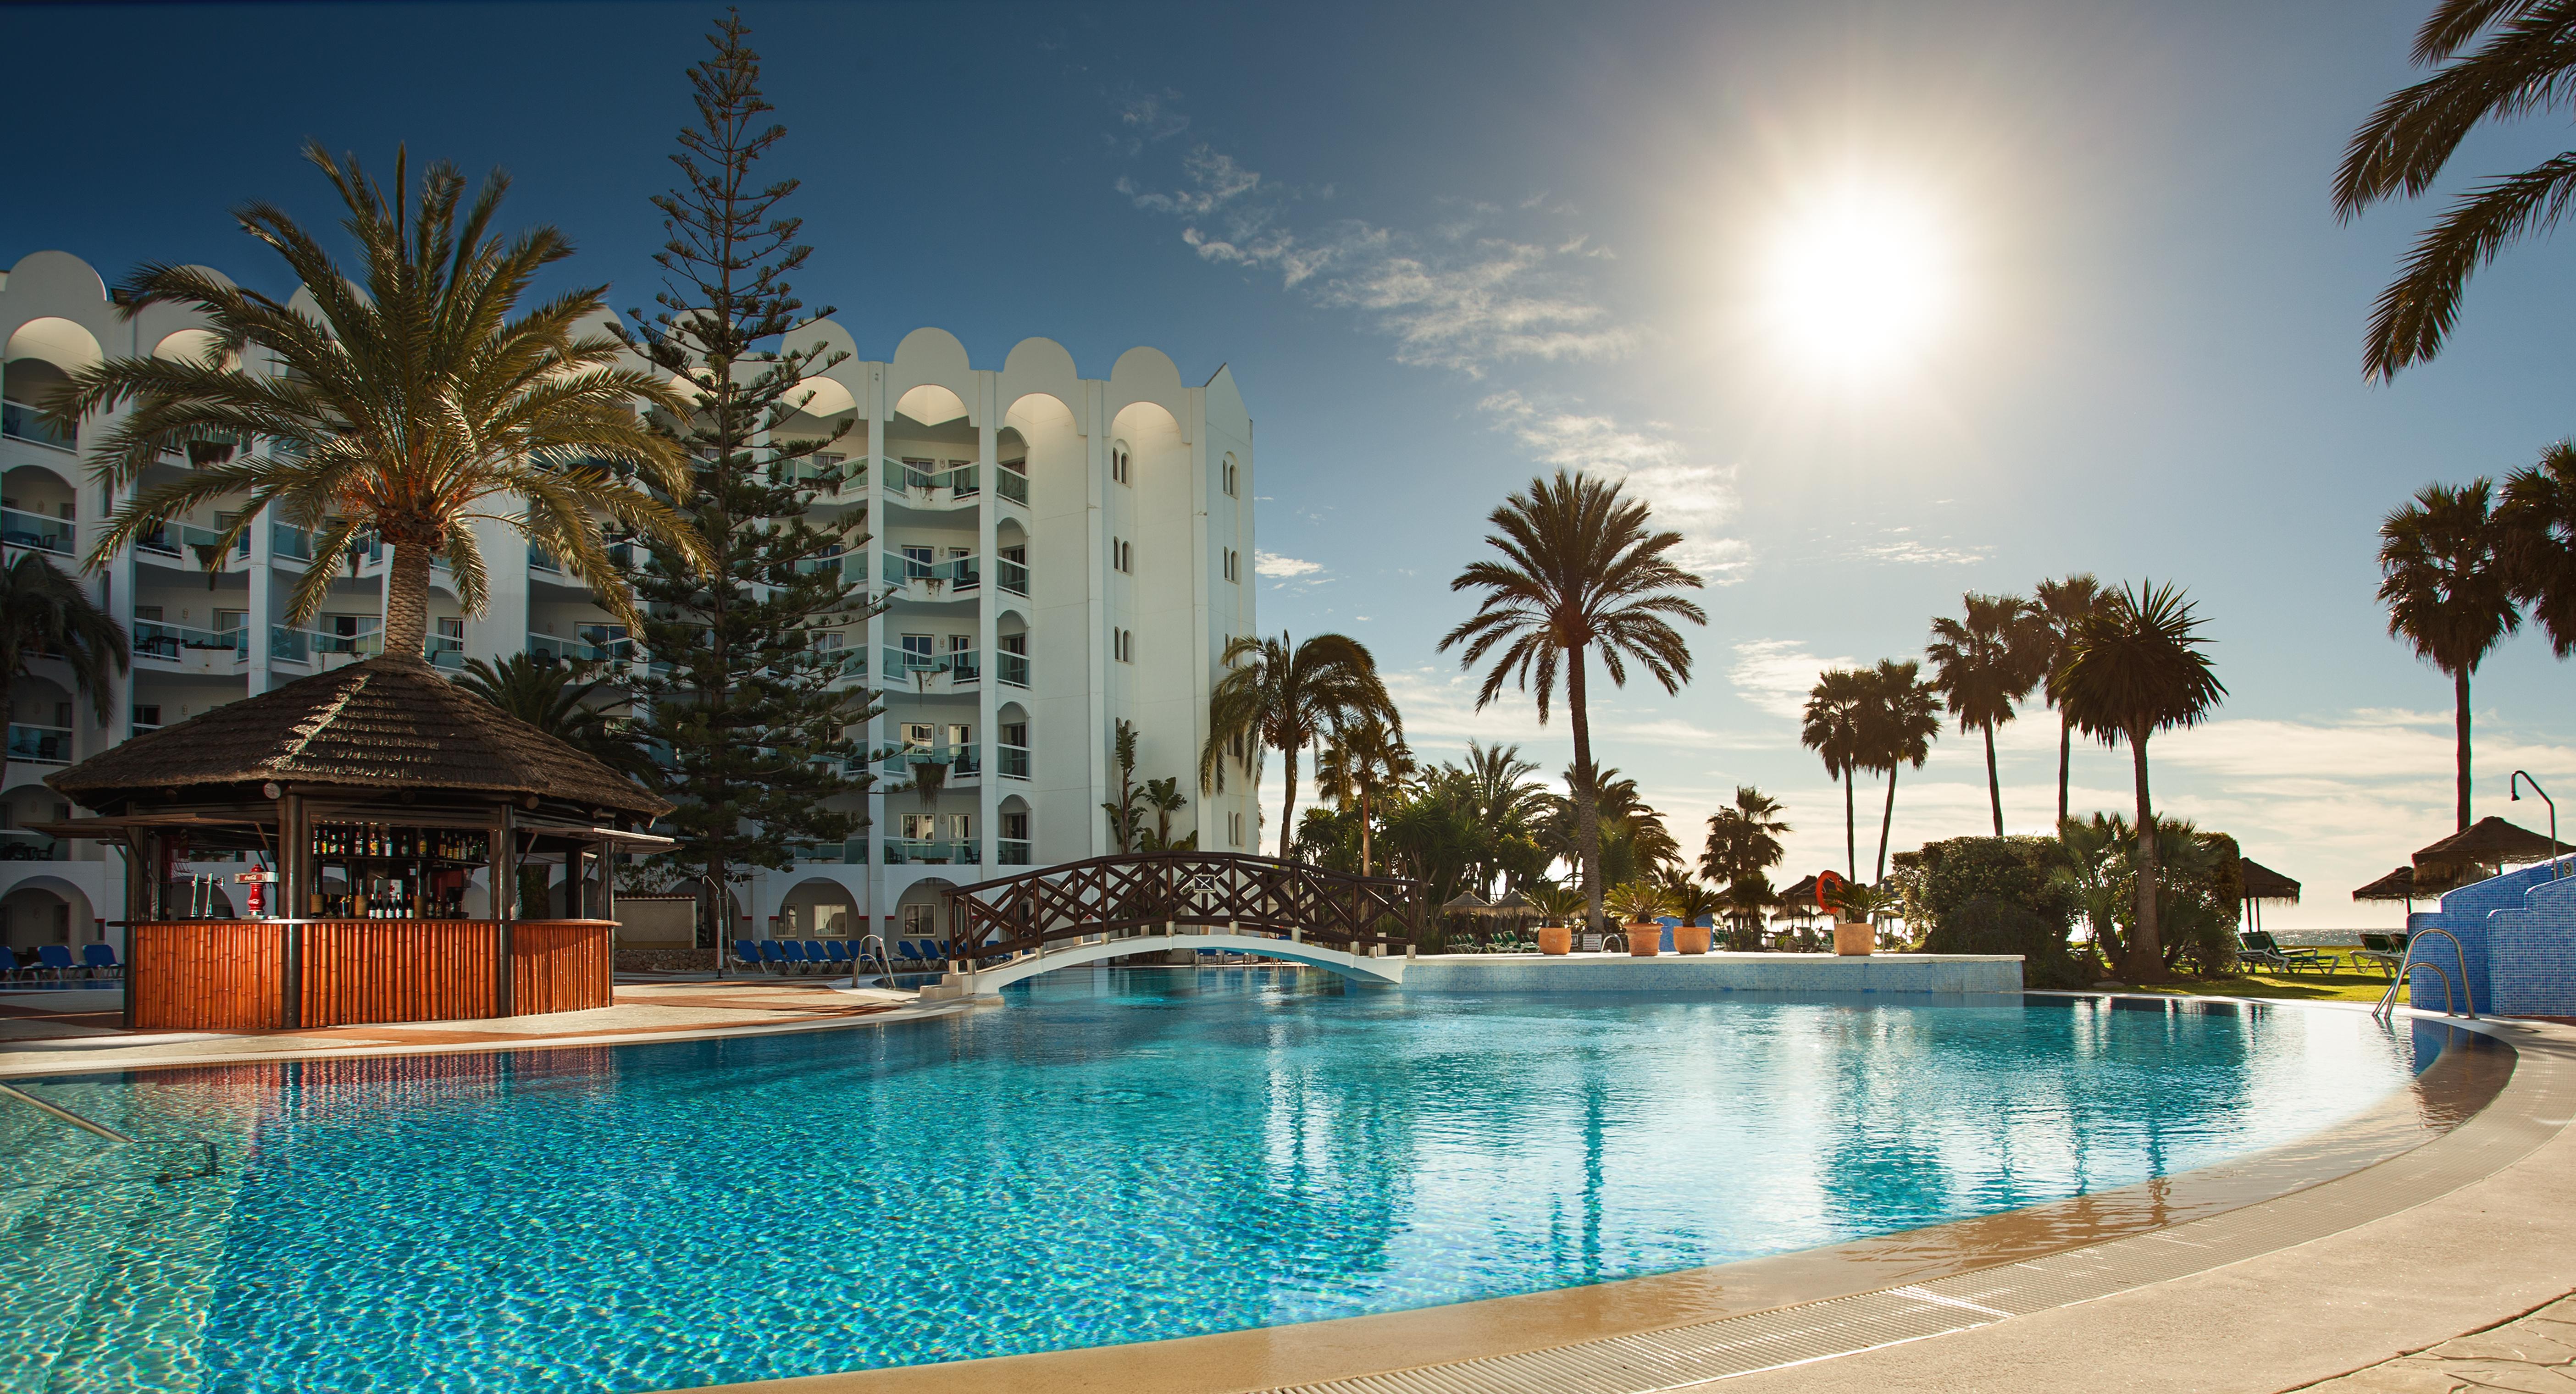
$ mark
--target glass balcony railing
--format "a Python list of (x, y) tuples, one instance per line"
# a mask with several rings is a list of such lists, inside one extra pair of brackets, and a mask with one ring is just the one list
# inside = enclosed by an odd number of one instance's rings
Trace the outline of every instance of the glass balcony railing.
[(864, 679), (869, 673), (866, 648), (862, 645), (837, 649), (820, 649), (816, 652), (825, 662), (834, 664), (833, 680)]
[(1030, 595), (1028, 569), (1025, 565), (1005, 558), (997, 561), (998, 586), (1002, 591), (1025, 598)]
[[(141, 553), (191, 560), (201, 565), (214, 561), (222, 536), (221, 531), (189, 524), (167, 526), (136, 541), (136, 549)], [(234, 544), (231, 554), (232, 559), (246, 559), (250, 551), (250, 535), (246, 531)]]
[(563, 569), (559, 561), (547, 550), (534, 544), (529, 544), (527, 548), (529, 567), (534, 570), (557, 574), (561, 574)]
[(933, 487), (948, 488), (954, 498), (966, 498), (980, 494), (980, 475), (978, 466), (968, 465), (955, 468), (931, 478)]
[(269, 656), (272, 661), (306, 663), (310, 660), (313, 636), (307, 631), (273, 624), (269, 631)]
[(272, 549), (276, 557), (309, 563), (313, 558), (313, 535), (310, 530), (274, 520), (271, 524)]
[(884, 844), (885, 864), (976, 864), (980, 859), (980, 847), (975, 841), (943, 841), (888, 838)]
[(13, 547), (25, 547), (66, 555), (73, 551), (73, 523), (23, 509), (0, 507), (0, 540)]
[(1000, 774), (1005, 778), (1025, 780), (1030, 778), (1031, 750), (1026, 746), (998, 745)]
[(433, 666), (450, 671), (461, 670), (464, 664), (463, 639), (441, 634), (431, 634), (425, 641), (425, 657)]
[(1028, 480), (1025, 473), (1013, 469), (1007, 464), (997, 467), (997, 493), (1004, 499), (1025, 506), (1028, 502)]
[(997, 655), (1000, 683), (1025, 689), (1030, 686), (1030, 659), (1025, 655), (1005, 651)]
[(1023, 866), (1032, 864), (1032, 843), (1025, 840), (1001, 839), (997, 841), (998, 865)]
[(944, 656), (889, 646), (883, 649), (884, 673), (889, 678), (905, 677), (917, 674), (946, 671), (948, 666)]
[(230, 651), (237, 659), (247, 655), (248, 633), (247, 629), (213, 630), (137, 619), (129, 626), (132, 648), (135, 655), (177, 661), (192, 651)]
[(528, 633), (526, 650), (531, 656), (563, 662), (607, 663), (628, 661), (633, 657), (634, 645), (632, 638), (601, 627), (584, 627), (572, 638), (533, 632)]
[(350, 635), (318, 632), (311, 633), (311, 648), (317, 654), (349, 656), (358, 659), (370, 658), (380, 655), (383, 650), (383, 635), (379, 629)]
[(7, 751), (9, 760), (49, 763), (68, 763), (72, 757), (74, 732), (70, 729), (12, 723), (7, 727), (8, 737)]
[(815, 485), (820, 493), (846, 493), (864, 489), (868, 476), (868, 465), (864, 458), (853, 459), (829, 452), (819, 453), (790, 463), (788, 477), (796, 482)]
[(66, 451), (77, 450), (77, 433), (68, 434), (57, 431), (45, 421), (39, 409), (32, 405), (13, 400), (0, 399), (0, 435)]

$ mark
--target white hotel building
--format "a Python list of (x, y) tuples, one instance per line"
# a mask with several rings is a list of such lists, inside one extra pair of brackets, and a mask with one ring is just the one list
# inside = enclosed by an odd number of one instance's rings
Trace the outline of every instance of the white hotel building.
[[(1162, 352), (1131, 348), (1102, 379), (1081, 377), (1069, 352), (1046, 338), (1020, 341), (995, 368), (975, 368), (957, 338), (935, 327), (912, 331), (885, 361), (865, 359), (845, 329), (826, 321), (812, 333), (849, 357), (811, 380), (810, 426), (819, 436), (840, 425), (845, 487), (817, 500), (817, 514), (863, 514), (867, 541), (842, 564), (868, 594), (891, 594), (841, 681), (883, 693), (865, 748), (911, 750), (881, 763), (864, 834), (783, 872), (759, 872), (743, 893), (744, 931), (805, 937), (926, 925), (938, 888), (1114, 851), (1101, 804), (1115, 795), (1114, 730), (1123, 718), (1139, 731), (1137, 780), (1179, 775), (1192, 800), (1173, 825), (1211, 851), (1257, 851), (1259, 832), (1251, 781), (1233, 777), (1222, 795), (1195, 789), (1211, 689), (1227, 642), (1254, 631), (1252, 422), (1226, 368), (1193, 388)], [(308, 534), (272, 520), (226, 556), (208, 544), (227, 518), (214, 511), (120, 555), (84, 583), (131, 632), (132, 668), (101, 723), (59, 660), (39, 659), (9, 687), (8, 763), (0, 774), (0, 932), (11, 947), (121, 938), (107, 923), (124, 903), (121, 853), (26, 831), (71, 812), (41, 779), (130, 735), (367, 655), (382, 618), (383, 556), (345, 558), (324, 611), (301, 629), (285, 624), (287, 594), (311, 562)], [(66, 373), (105, 356), (173, 355), (202, 340), (190, 316), (164, 307), (123, 320), (95, 270), (75, 256), (46, 250), (20, 258), (0, 282), (1, 495), (0, 538), (8, 562), (35, 548), (71, 571), (114, 504), (91, 479), (83, 447), (113, 421), (89, 421), (74, 440), (54, 437), (32, 406)], [(492, 596), (484, 614), (466, 615), (434, 573), (433, 661), (538, 653), (620, 657), (630, 646), (592, 594), (500, 525), (483, 525)], [(927, 756), (951, 765), (936, 801), (895, 789), (907, 764)], [(183, 876), (239, 871), (231, 861), (183, 866)], [(193, 466), (174, 454), (155, 473), (172, 479)]]

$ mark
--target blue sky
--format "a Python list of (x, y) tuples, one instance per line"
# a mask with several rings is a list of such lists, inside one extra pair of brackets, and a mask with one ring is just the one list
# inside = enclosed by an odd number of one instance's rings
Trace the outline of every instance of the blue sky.
[[(2395, 85), (2424, 3), (1176, 6), (748, 5), (787, 139), (775, 155), (816, 251), (803, 285), (879, 357), (918, 324), (954, 330), (983, 367), (1026, 334), (1058, 338), (1092, 374), (1137, 342), (1167, 350), (1194, 381), (1231, 362), (1257, 419), (1264, 628), (1350, 631), (1375, 649), (1427, 754), (1498, 736), (1560, 769), (1570, 745), (1519, 702), (1474, 714), (1471, 683), (1433, 645), (1468, 609), (1446, 589), (1503, 494), (1559, 463), (1627, 475), (1710, 582), (1692, 682), (1677, 698), (1633, 688), (1598, 702), (1595, 731), (1686, 842), (1739, 781), (1783, 796), (1796, 824), (1789, 875), (1840, 862), (1839, 797), (1795, 738), (1794, 705), (1821, 663), (1918, 654), (1932, 614), (2073, 570), (2181, 582), (2207, 615), (2230, 698), (2209, 727), (2154, 742), (2160, 807), (2236, 833), (2251, 855), (2308, 883), (2307, 905), (2277, 923), (2387, 923), (2347, 893), (2449, 827), (2449, 685), (2385, 636), (2372, 557), (2377, 518), (2426, 481), (2509, 471), (2563, 434), (2571, 264), (2563, 248), (2530, 243), (2478, 278), (2450, 351), (2384, 387), (2361, 380), (2357, 345), (2369, 302), (2428, 208), (2399, 206), (2338, 226), (2326, 188), (2349, 131)], [(257, 285), (277, 278), (225, 214), (251, 196), (325, 219), (325, 192), (295, 154), (305, 136), (384, 162), (394, 145), (514, 174), (513, 218), (561, 224), (623, 307), (650, 295), (651, 213), (708, 12), (700, 5), (20, 7), (0, 11), (0, 47), (20, 110), (56, 112), (12, 145), (0, 260), (59, 246), (114, 274), (144, 259), (209, 262)], [(1814, 371), (1765, 314), (1769, 268), (1813, 201), (1838, 189), (1885, 201), (1920, 228), (1946, 302), (1908, 359), (1863, 374)], [(2576, 797), (2566, 671), (2528, 634), (2492, 656), (2478, 681), (2479, 811), (2543, 823), (2503, 797), (2516, 764)], [(1954, 733), (1898, 787), (1896, 846), (1985, 827), (1982, 755)], [(2038, 831), (2053, 813), (2054, 719), (2042, 710), (2004, 733), (2007, 824)], [(2564, 139), (2543, 123), (2481, 135), (2455, 167), (2465, 176), (2523, 167)], [(2078, 748), (2078, 808), (2128, 806), (2126, 755)]]

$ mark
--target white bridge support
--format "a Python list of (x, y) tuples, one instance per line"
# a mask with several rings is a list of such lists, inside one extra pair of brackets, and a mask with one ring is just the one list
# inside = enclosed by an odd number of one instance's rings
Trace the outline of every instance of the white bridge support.
[(1274, 958), (1329, 969), (1355, 981), (1387, 985), (1402, 984), (1406, 958), (1363, 955), (1300, 940), (1219, 931), (1210, 933), (1174, 933), (1116, 938), (1104, 936), (1050, 943), (1037, 953), (1025, 954), (1004, 963), (966, 972), (952, 972), (921, 990), (921, 1000), (930, 1001), (993, 996), (1012, 984), (1046, 972), (1088, 964), (1107, 958), (1176, 949), (1222, 951)]

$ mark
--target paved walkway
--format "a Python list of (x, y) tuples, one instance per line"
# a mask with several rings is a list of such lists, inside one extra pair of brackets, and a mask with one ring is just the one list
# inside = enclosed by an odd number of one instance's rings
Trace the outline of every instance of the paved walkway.
[(0, 993), (0, 1077), (248, 1060), (307, 1054), (389, 1054), (442, 1050), (509, 1049), (820, 1029), (853, 1024), (855, 1018), (898, 1018), (924, 1014), (913, 992), (878, 989), (838, 990), (821, 983), (774, 979), (754, 982), (629, 981), (616, 986), (616, 1006), (587, 1011), (479, 1020), (246, 1033), (128, 1033), (118, 1027), (115, 989)]
[(2486, 1391), (2509, 1391), (2513, 1394), (2565, 1394), (2576, 1389), (2576, 1295), (2570, 1295), (2520, 1317), (2351, 1374), (2303, 1387), (2324, 1394), (2482, 1394)]

